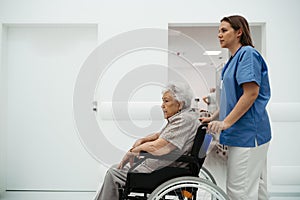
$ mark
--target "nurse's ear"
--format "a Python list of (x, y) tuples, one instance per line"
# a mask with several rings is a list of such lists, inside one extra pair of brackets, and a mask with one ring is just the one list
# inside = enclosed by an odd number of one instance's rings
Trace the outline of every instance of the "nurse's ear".
[(243, 33), (242, 29), (241, 28), (236, 31), (237, 37), (237, 38), (241, 38), (241, 37)]

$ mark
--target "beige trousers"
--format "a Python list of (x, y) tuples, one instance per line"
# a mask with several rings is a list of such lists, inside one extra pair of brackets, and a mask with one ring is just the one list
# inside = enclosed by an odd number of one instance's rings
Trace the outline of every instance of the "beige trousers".
[[(95, 198), (94, 196), (93, 200), (118, 200), (119, 198), (119, 192), (118, 190), (119, 186), (124, 186), (126, 181), (127, 175), (128, 172), (130, 168), (129, 164), (125, 165), (123, 169), (117, 169), (118, 164), (111, 166), (107, 171), (103, 182), (100, 186), (96, 193)], [(150, 173), (150, 171), (142, 165), (138, 165), (140, 166), (136, 167), (135, 171), (140, 172), (146, 173)]]

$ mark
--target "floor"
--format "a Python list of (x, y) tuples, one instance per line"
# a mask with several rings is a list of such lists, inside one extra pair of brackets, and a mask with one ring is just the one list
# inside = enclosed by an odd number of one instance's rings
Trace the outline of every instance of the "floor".
[(4, 194), (0, 194), (0, 200), (92, 200), (95, 194), (95, 192), (5, 192)]
[[(92, 200), (94, 196), (95, 192), (25, 192), (16, 191), (12, 192), (7, 192), (3, 194), (0, 194), (0, 199), (3, 200)], [(300, 194), (298, 193), (296, 194), (270, 194), (270, 197), (271, 196), (269, 200), (300, 200)]]

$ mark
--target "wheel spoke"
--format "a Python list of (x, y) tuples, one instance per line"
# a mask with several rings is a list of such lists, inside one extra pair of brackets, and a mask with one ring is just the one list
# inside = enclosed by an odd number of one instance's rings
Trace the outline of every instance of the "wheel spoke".
[(211, 182), (197, 177), (179, 177), (166, 182), (161, 185), (153, 191), (149, 197), (149, 200), (154, 200), (161, 199), (163, 196), (165, 199), (180, 200), (193, 200), (197, 199), (206, 200), (228, 200), (228, 198), (224, 192), (217, 186)]

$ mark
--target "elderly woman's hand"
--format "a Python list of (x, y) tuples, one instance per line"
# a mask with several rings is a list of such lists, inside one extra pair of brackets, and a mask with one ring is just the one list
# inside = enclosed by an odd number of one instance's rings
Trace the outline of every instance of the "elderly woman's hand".
[(135, 153), (130, 150), (124, 155), (124, 156), (120, 163), (119, 164), (117, 168), (120, 169), (122, 169), (129, 161), (130, 167), (133, 165), (134, 161), (134, 157), (138, 156), (140, 154), (136, 153)]
[(143, 143), (143, 139), (142, 138), (137, 140), (136, 141), (133, 145), (132, 148), (134, 148), (142, 144)]

